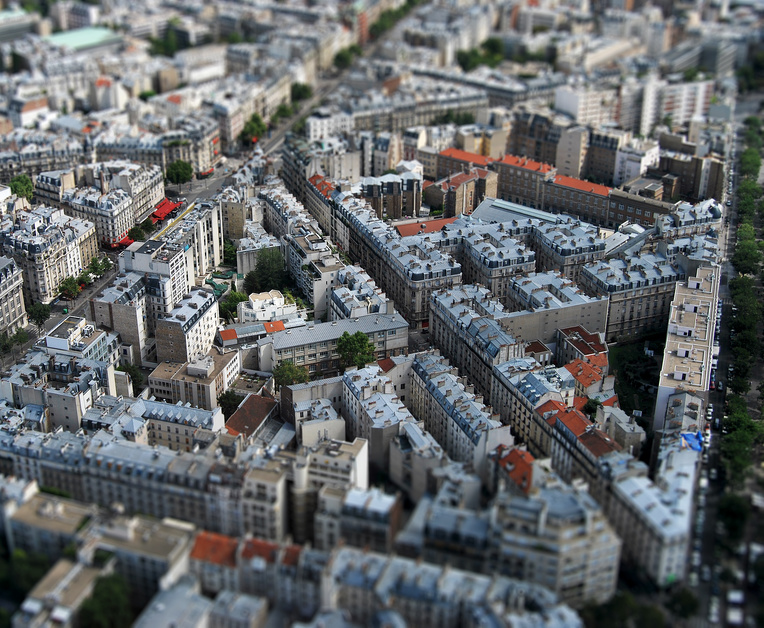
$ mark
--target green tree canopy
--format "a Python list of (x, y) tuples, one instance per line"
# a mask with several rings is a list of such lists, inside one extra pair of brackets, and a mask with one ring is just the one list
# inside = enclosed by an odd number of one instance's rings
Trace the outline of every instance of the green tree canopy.
[(237, 409), (244, 398), (244, 396), (237, 394), (232, 388), (219, 395), (217, 401), (219, 406), (223, 412), (225, 419), (228, 420)]
[(26, 310), (30, 321), (38, 328), (38, 334), (42, 334), (45, 324), (50, 317), (51, 313), (51, 306), (40, 302), (35, 302)]
[(59, 286), (59, 292), (64, 296), (70, 299), (75, 299), (79, 294), (81, 290), (80, 286), (76, 279), (70, 276), (64, 279)]
[(264, 136), (267, 132), (267, 127), (259, 113), (255, 112), (245, 124), (239, 136), (240, 142), (246, 146), (251, 145), (254, 139), (258, 139)]
[(295, 365), (290, 361), (282, 361), (273, 371), (274, 382), (276, 390), (279, 390), (282, 386), (308, 382), (309, 376), (307, 369), (303, 367), (299, 367)]
[(293, 102), (297, 102), (311, 98), (313, 94), (313, 91), (310, 85), (298, 82), (291, 85), (291, 99)]
[(761, 166), (761, 158), (757, 149), (752, 147), (747, 149), (740, 155), (740, 171), (743, 176), (750, 177), (757, 177)]
[(130, 607), (128, 586), (123, 577), (117, 574), (111, 574), (107, 576), (99, 577), (95, 584), (93, 591), (90, 597), (84, 601), (80, 608), (78, 619), (78, 625), (82, 628), (129, 628), (132, 624), (134, 618)]
[(746, 499), (739, 495), (732, 493), (725, 493), (721, 498), (719, 502), (718, 513), (719, 520), (723, 523), (727, 532), (728, 539), (733, 543), (738, 543), (743, 537), (748, 517), (750, 513), (750, 507)]
[(362, 369), (366, 364), (375, 360), (375, 347), (366, 334), (360, 331), (356, 331), (352, 336), (346, 330), (337, 341), (337, 350), (343, 367), (354, 365)]
[(349, 68), (352, 64), (354, 58), (351, 52), (347, 49), (344, 49), (335, 54), (334, 60), (334, 64), (338, 69), (343, 70)]
[(287, 275), (284, 266), (284, 259), (280, 249), (275, 248), (261, 250), (258, 254), (256, 264), (254, 270), (246, 274), (244, 281), (244, 289), (247, 294), (262, 292), (266, 292), (274, 289), (278, 290), (282, 290), (286, 284)]
[(219, 309), (221, 317), (231, 320), (236, 316), (238, 303), (247, 301), (249, 295), (239, 292), (231, 291), (226, 296), (219, 304)]
[(141, 227), (135, 224), (128, 232), (128, 237), (135, 241), (143, 241), (146, 239), (146, 235)]
[(236, 266), (237, 262), (236, 247), (229, 239), (224, 242), (224, 253), (223, 260), (224, 264), (231, 266)]
[(34, 189), (33, 183), (28, 175), (24, 174), (19, 174), (12, 178), (9, 185), (11, 192), (21, 198), (25, 198), (29, 201), (32, 200)]
[(681, 588), (673, 593), (665, 606), (677, 617), (683, 619), (688, 619), (696, 614), (699, 608), (699, 603), (698, 599), (693, 592), (686, 588)]
[(181, 185), (190, 181), (193, 176), (193, 168), (191, 164), (183, 160), (178, 159), (167, 166), (166, 177), (173, 185)]

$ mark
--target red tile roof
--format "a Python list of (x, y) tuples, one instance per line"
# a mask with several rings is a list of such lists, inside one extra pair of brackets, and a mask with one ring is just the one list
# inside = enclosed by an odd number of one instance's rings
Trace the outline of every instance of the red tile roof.
[(588, 427), (593, 424), (577, 409), (570, 409), (566, 411), (559, 413), (547, 421), (553, 426), (557, 418), (563, 424), (577, 437), (584, 433)]
[(474, 173), (459, 173), (443, 179), (435, 183), (445, 192), (447, 191), (452, 187), (458, 187), (470, 181), (472, 181), (478, 178)]
[(247, 438), (253, 435), (266, 419), (273, 409), (278, 403), (271, 398), (265, 397), (260, 395), (250, 394), (240, 405), (226, 423), (225, 426), (228, 432), (233, 435), (243, 434)]
[(564, 366), (585, 389), (603, 379), (602, 371), (596, 366), (595, 366), (578, 358)]
[(237, 334), (235, 329), (224, 329), (219, 332), (220, 336), (223, 341), (233, 340), (237, 340)]
[(95, 83), (95, 87), (111, 87), (112, 83), (112, 82), (109, 78), (103, 77), (101, 77), (97, 79)]
[(620, 450), (622, 448), (611, 439), (602, 431), (595, 429), (590, 429), (579, 437), (579, 442), (597, 458), (609, 453)]
[(328, 179), (319, 174), (315, 174), (309, 178), (310, 183), (317, 189), (320, 194), (327, 198), (330, 196), (334, 189), (332, 182)]
[(589, 193), (597, 194), (603, 196), (608, 196), (612, 190), (610, 187), (575, 178), (562, 175), (557, 175), (554, 179), (554, 183), (566, 187)]
[(260, 539), (247, 539), (244, 543), (241, 555), (243, 560), (249, 560), (255, 557), (261, 558), (270, 563), (275, 563), (279, 549), (279, 545)]
[(508, 473), (510, 480), (527, 494), (531, 488), (534, 457), (528, 451), (517, 448), (514, 448), (498, 460), (498, 464)]
[(302, 551), (302, 547), (298, 545), (292, 545), (285, 548), (282, 557), (281, 564), (289, 566), (295, 566), (298, 564), (300, 555)]
[(196, 537), (190, 556), (191, 559), (233, 568), (236, 567), (236, 556), (238, 545), (238, 541), (236, 538), (212, 532), (202, 531)]
[(179, 94), (173, 94), (167, 97), (167, 101), (177, 105), (181, 104), (182, 100), (182, 96)]
[(528, 355), (532, 353), (543, 353), (551, 350), (542, 342), (538, 340), (534, 340), (527, 344), (525, 348), (525, 355)]
[(603, 406), (614, 407), (620, 407), (619, 404), (618, 395), (616, 394), (604, 401), (602, 403)]
[(381, 368), (383, 372), (387, 373), (395, 366), (395, 362), (390, 358), (386, 358), (377, 361), (377, 365)]
[(397, 225), (395, 226), (401, 236), (405, 237), (418, 234), (431, 233), (441, 230), (443, 226), (447, 225), (455, 221), (459, 217), (452, 217), (450, 218), (446, 218), (407, 224)]
[(486, 166), (495, 160), (494, 158), (488, 157), (454, 148), (448, 148), (441, 152), (440, 155), (457, 160), (471, 163), (482, 166)]
[(285, 328), (283, 321), (275, 321), (271, 322), (265, 322), (264, 325), (266, 332), (270, 333), (284, 330)]
[(505, 155), (503, 159), (499, 163), (522, 168), (527, 170), (536, 171), (543, 173), (547, 173), (552, 170), (553, 166), (543, 163), (528, 159), (528, 158), (511, 155)]

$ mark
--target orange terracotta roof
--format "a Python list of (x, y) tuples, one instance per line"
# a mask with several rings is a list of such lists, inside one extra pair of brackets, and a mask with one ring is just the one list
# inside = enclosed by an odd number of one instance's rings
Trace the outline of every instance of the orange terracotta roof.
[(498, 163), (501, 163), (533, 171), (537, 171), (541, 173), (547, 173), (551, 171), (553, 167), (551, 165), (535, 161), (524, 157), (520, 157), (512, 155), (505, 155), (503, 159)]
[(604, 406), (613, 407), (619, 407), (619, 403), (618, 396), (617, 394), (602, 402), (603, 407)]
[(444, 226), (452, 223), (457, 220), (458, 217), (452, 217), (448, 218), (445, 218), (420, 222), (398, 225), (395, 226), (400, 235), (404, 237), (419, 234), (430, 233), (440, 231)]
[(542, 342), (538, 340), (534, 340), (529, 343), (525, 348), (525, 355), (528, 355), (532, 353), (541, 353), (549, 351), (549, 348)]
[(557, 175), (554, 179), (554, 183), (566, 187), (589, 193), (597, 194), (603, 196), (608, 196), (612, 190), (610, 187), (575, 178), (562, 175)]
[(450, 187), (458, 187), (477, 178), (473, 173), (459, 173), (443, 179), (436, 183), (443, 191), (447, 191)]
[(182, 96), (179, 94), (173, 94), (167, 97), (167, 101), (177, 105), (181, 104), (182, 100)]
[(620, 450), (622, 448), (611, 439), (602, 431), (595, 429), (590, 429), (578, 437), (579, 442), (597, 458), (609, 453)]
[(284, 549), (282, 557), (281, 564), (289, 566), (295, 566), (298, 564), (300, 555), (302, 551), (302, 547), (298, 545), (292, 545)]
[(111, 80), (105, 77), (100, 77), (100, 78), (96, 80), (95, 85), (97, 87), (110, 87), (112, 84)]
[(510, 480), (526, 493), (530, 490), (532, 482), (533, 463), (534, 458), (528, 451), (517, 448), (514, 448), (498, 460), (498, 464), (508, 473)]
[(270, 333), (284, 330), (285, 328), (283, 321), (274, 321), (270, 322), (265, 322), (264, 325), (266, 332)]
[(573, 434), (577, 437), (584, 433), (588, 427), (593, 424), (586, 418), (583, 413), (576, 409), (569, 409), (568, 411), (557, 414), (555, 418), (559, 419)]
[(587, 361), (596, 367), (597, 367), (604, 371), (609, 365), (608, 355), (604, 353), (595, 353), (587, 356)]
[(582, 386), (586, 388), (602, 380), (602, 371), (597, 367), (579, 358), (564, 366)]
[(578, 396), (574, 398), (572, 407), (579, 411), (583, 412), (583, 408), (588, 401), (588, 397), (578, 397)]
[(223, 341), (236, 340), (237, 338), (237, 334), (235, 329), (224, 329), (219, 332), (220, 336)]
[(452, 147), (445, 150), (438, 154), (443, 156), (461, 161), (467, 162), (482, 166), (486, 166), (490, 163), (496, 160), (493, 158), (465, 151)]
[(395, 362), (390, 358), (386, 358), (377, 361), (377, 365), (381, 368), (383, 372), (387, 373), (395, 366)]
[(275, 563), (279, 549), (279, 545), (260, 539), (247, 539), (244, 543), (241, 554), (242, 559), (249, 560), (255, 557), (261, 558), (270, 563)]
[(254, 394), (250, 394), (239, 406), (237, 410), (231, 416), (226, 423), (225, 426), (229, 434), (236, 435), (242, 434), (247, 438), (253, 435), (263, 423), (273, 410), (277, 403), (274, 399)]
[(190, 555), (191, 559), (233, 568), (236, 567), (236, 555), (239, 541), (235, 538), (213, 532), (203, 531), (197, 535)]

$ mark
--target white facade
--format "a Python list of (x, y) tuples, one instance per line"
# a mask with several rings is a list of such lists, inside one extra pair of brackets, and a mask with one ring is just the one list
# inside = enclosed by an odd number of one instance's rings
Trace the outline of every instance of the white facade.
[(613, 181), (615, 187), (646, 174), (648, 168), (657, 166), (660, 158), (660, 148), (656, 142), (641, 142), (633, 139), (629, 144), (620, 146), (616, 153)]
[(241, 302), (237, 305), (237, 318), (240, 323), (256, 321), (267, 321), (284, 320), (298, 317), (298, 308), (296, 303), (287, 303), (281, 292), (277, 290), (271, 290), (270, 292), (256, 293), (250, 294), (247, 301)]

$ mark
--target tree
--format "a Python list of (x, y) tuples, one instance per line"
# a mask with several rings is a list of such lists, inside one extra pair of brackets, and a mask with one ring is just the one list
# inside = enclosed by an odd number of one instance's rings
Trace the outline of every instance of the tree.
[(224, 300), (219, 303), (219, 311), (222, 318), (231, 319), (236, 316), (238, 303), (247, 301), (249, 295), (239, 292), (231, 291)]
[(129, 363), (116, 367), (116, 370), (127, 373), (130, 377), (133, 385), (134, 394), (143, 389), (144, 376), (139, 367), (131, 363)]
[(140, 226), (136, 225), (131, 228), (128, 232), (128, 238), (129, 238), (135, 241), (143, 241), (146, 239), (146, 235)]
[(601, 400), (589, 398), (583, 407), (582, 410), (586, 415), (590, 417), (596, 413), (598, 407), (602, 405)]
[(59, 291), (61, 295), (72, 300), (76, 299), (79, 294), (81, 290), (80, 285), (74, 277), (69, 276), (62, 281), (59, 287)]
[(139, 99), (143, 100), (144, 102), (147, 101), (154, 96), (156, 96), (156, 92), (153, 90), (145, 90), (139, 94)]
[(179, 186), (190, 181), (193, 176), (193, 166), (188, 162), (178, 159), (167, 166), (166, 177), (172, 184)]
[(130, 607), (128, 585), (120, 574), (111, 574), (97, 579), (90, 597), (84, 601), (79, 610), (78, 621), (79, 628), (129, 628), (134, 618)]
[(244, 397), (236, 393), (232, 388), (219, 395), (217, 401), (219, 406), (223, 412), (225, 419), (228, 420), (234, 413), (244, 398)]
[(725, 493), (721, 498), (719, 502), (718, 513), (719, 520), (724, 524), (729, 539), (733, 544), (737, 544), (742, 538), (750, 511), (749, 505), (745, 498), (739, 495), (732, 493)]
[(46, 556), (35, 553), (28, 553), (21, 549), (15, 549), (11, 556), (11, 590), (14, 598), (21, 602), (27, 594), (47, 572), (50, 568), (50, 564)]
[(346, 330), (342, 335), (337, 342), (337, 351), (340, 356), (341, 363), (344, 368), (353, 365), (362, 368), (368, 363), (374, 361), (375, 357), (375, 347), (366, 334), (360, 331), (358, 331), (351, 335)]
[(295, 366), (292, 361), (283, 361), (273, 370), (273, 374), (276, 390), (279, 390), (281, 386), (286, 386), (298, 383), (306, 383), (309, 379), (307, 368)]
[(224, 264), (232, 266), (236, 266), (237, 262), (236, 248), (234, 244), (229, 240), (224, 241), (224, 255), (223, 260)]
[(698, 599), (693, 592), (686, 588), (681, 588), (673, 593), (669, 599), (666, 606), (675, 616), (684, 619), (688, 619), (696, 614), (699, 608), (699, 603)]
[(30, 338), (28, 333), (24, 328), (19, 328), (16, 332), (11, 338), (14, 345), (22, 346), (28, 342)]
[(336, 68), (340, 70), (344, 70), (348, 68), (352, 65), (353, 60), (353, 56), (351, 52), (347, 49), (342, 49), (335, 55), (334, 60), (334, 64)]
[(745, 177), (757, 177), (761, 166), (761, 158), (757, 149), (753, 148), (748, 148), (740, 155), (740, 173)]
[(152, 218), (146, 218), (140, 225), (140, 227), (147, 235), (155, 230), (155, 225), (151, 219)]
[(9, 185), (12, 193), (21, 198), (25, 198), (29, 201), (31, 201), (34, 191), (34, 186), (29, 176), (25, 174), (19, 174), (12, 178)]
[(255, 112), (245, 124), (239, 136), (240, 141), (243, 145), (248, 146), (258, 139), (264, 136), (267, 132), (267, 127), (259, 113)]
[(293, 102), (297, 102), (308, 99), (312, 97), (313, 93), (311, 86), (303, 83), (293, 83), (291, 86), (291, 99)]
[(38, 302), (34, 302), (27, 310), (28, 316), (32, 323), (36, 325), (38, 331), (38, 335), (42, 334), (45, 324), (50, 317), (51, 313), (51, 308), (49, 305)]
[(274, 289), (278, 290), (282, 290), (286, 283), (286, 273), (284, 269), (284, 260), (280, 249), (276, 248), (261, 250), (258, 254), (256, 265), (254, 270), (246, 274), (244, 281), (244, 289), (247, 294), (259, 292), (266, 292)]

